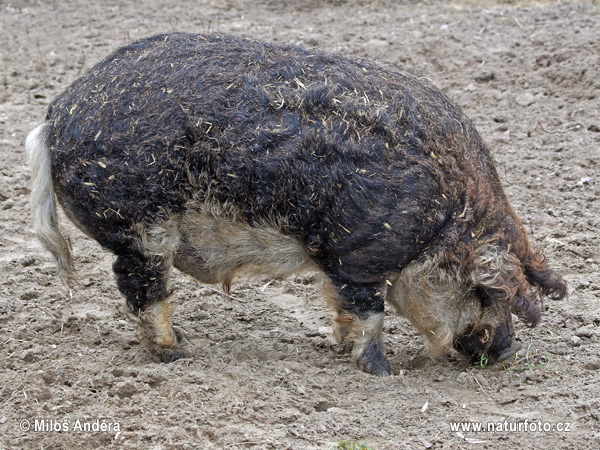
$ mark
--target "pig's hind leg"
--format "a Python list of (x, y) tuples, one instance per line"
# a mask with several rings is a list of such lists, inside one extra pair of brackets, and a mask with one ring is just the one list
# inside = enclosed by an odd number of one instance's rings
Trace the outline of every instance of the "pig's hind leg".
[(171, 261), (161, 256), (148, 256), (132, 250), (130, 253), (120, 254), (113, 266), (120, 292), (125, 296), (127, 309), (133, 316), (138, 324), (142, 344), (149, 350), (155, 361), (170, 362), (185, 356), (178, 346), (178, 338), (172, 327), (171, 320), (173, 309), (167, 299), (171, 293), (168, 286), (168, 280), (171, 267)]

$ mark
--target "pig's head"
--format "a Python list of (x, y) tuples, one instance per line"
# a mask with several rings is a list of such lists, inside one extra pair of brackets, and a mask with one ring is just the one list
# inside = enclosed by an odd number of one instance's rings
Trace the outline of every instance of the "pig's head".
[(484, 354), (493, 361), (503, 361), (516, 353), (521, 348), (521, 344), (515, 340), (514, 330), (510, 305), (506, 301), (493, 299), (482, 288), (476, 288), (472, 294), (476, 297), (475, 302), (479, 301), (480, 305), (471, 305), (478, 313), (478, 318), (474, 323), (467, 325), (464, 330), (457, 330), (452, 343), (453, 348), (465, 356), (478, 359)]
[(478, 300), (481, 308), (478, 319), (473, 324), (457, 334), (453, 341), (453, 347), (462, 354), (477, 358), (484, 354), (494, 361), (502, 361), (513, 355), (521, 348), (521, 344), (515, 340), (512, 318), (513, 313), (533, 328), (540, 320), (540, 311), (535, 298), (547, 295), (558, 300), (566, 295), (566, 286), (560, 274), (549, 269), (541, 253), (532, 251), (529, 247), (517, 252), (522, 258), (510, 252), (510, 246), (502, 248), (488, 243), (477, 248), (469, 266), (470, 280), (473, 287), (473, 294)]
[(443, 264), (433, 258), (413, 262), (392, 280), (386, 299), (419, 330), (426, 339), (426, 346), (431, 356), (440, 356), (453, 348), (465, 356), (476, 358), (485, 355), (492, 361), (502, 361), (513, 355), (521, 348), (521, 344), (515, 340), (512, 313), (531, 326), (535, 326), (540, 318), (540, 310), (535, 301), (540, 293), (556, 298), (563, 298), (567, 289), (559, 274), (550, 270), (539, 254), (535, 254), (534, 263), (524, 263), (509, 251), (487, 243), (478, 248), (468, 260), (459, 265)]

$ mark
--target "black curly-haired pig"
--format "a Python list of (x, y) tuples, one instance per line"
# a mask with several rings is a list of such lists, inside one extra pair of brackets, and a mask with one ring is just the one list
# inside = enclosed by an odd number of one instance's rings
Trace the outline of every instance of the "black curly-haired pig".
[(540, 251), (531, 247), (522, 224), (505, 197), (489, 150), (466, 116), (427, 80), (402, 69), (362, 59), (220, 35), (172, 33), (150, 37), (118, 49), (76, 81), (50, 104), (45, 122), (30, 133), (27, 142), (33, 172), (31, 200), (37, 234), (45, 247), (55, 256), (61, 274), (71, 284), (75, 279), (69, 245), (58, 229), (56, 199), (76, 226), (115, 254), (114, 273), (129, 310), (138, 320), (144, 344), (156, 359), (170, 361), (183, 355), (171, 324), (169, 276), (172, 266), (205, 283), (222, 283), (227, 290), (234, 276), (249, 271), (280, 277), (308, 267), (323, 274), (325, 296), (335, 315), (334, 333), (339, 341), (353, 341), (353, 357), (360, 369), (380, 376), (393, 373), (381, 342), (386, 300), (422, 333), (432, 356), (454, 349), (471, 356), (485, 355), (502, 361), (520, 349), (513, 332), (511, 312), (533, 326), (540, 316), (536, 293), (562, 299), (567, 291), (560, 274), (550, 269)]

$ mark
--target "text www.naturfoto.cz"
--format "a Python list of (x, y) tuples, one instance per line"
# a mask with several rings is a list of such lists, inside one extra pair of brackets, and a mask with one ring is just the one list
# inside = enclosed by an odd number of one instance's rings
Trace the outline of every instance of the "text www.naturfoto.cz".
[(570, 432), (572, 423), (568, 422), (560, 422), (556, 423), (537, 421), (532, 421), (527, 420), (520, 422), (510, 422), (506, 421), (494, 422), (449, 422), (451, 432)]

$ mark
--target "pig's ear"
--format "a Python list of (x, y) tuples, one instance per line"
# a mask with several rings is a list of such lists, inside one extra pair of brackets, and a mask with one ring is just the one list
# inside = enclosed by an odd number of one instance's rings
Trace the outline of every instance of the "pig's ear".
[(540, 309), (536, 303), (535, 304), (536, 294), (531, 290), (524, 290), (518, 293), (511, 301), (511, 311), (515, 314), (530, 326), (535, 327), (539, 321), (541, 314)]
[(485, 244), (476, 250), (471, 259), (471, 270), (470, 274), (471, 280), (476, 289), (482, 291), (492, 300), (510, 303), (511, 311), (531, 326), (535, 326), (540, 319), (540, 311), (535, 302), (535, 295), (532, 291), (523, 271), (520, 261), (506, 250), (490, 244)]
[(542, 294), (557, 300), (564, 298), (567, 293), (567, 287), (560, 273), (549, 268), (545, 258), (541, 252), (533, 250), (528, 256), (524, 264), (526, 277), (531, 283), (540, 287)]

